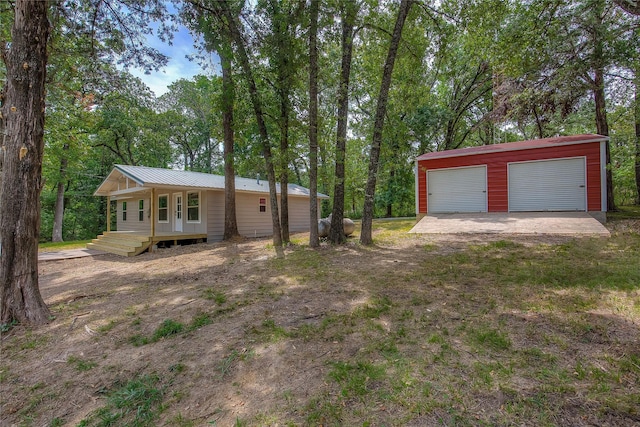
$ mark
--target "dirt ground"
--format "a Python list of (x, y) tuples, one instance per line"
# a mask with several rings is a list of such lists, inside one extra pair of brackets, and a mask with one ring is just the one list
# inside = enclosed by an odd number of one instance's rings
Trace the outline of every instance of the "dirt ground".
[[(578, 385), (572, 384), (563, 408), (551, 411), (551, 418), (540, 424), (536, 415), (508, 411), (518, 395), (524, 409), (537, 382), (512, 366), (507, 386), (497, 386), (500, 369), (492, 371), (487, 387), (477, 387), (455, 398), (445, 382), (464, 388), (476, 371), (463, 368), (501, 359), (491, 351), (478, 353), (461, 338), (475, 321), (510, 330), (511, 348), (527, 345), (532, 329), (555, 334), (572, 320), (512, 308), (504, 290), (493, 295), (483, 280), (472, 276), (449, 283), (443, 276), (421, 277), (421, 273), (430, 259), (464, 252), (471, 246), (504, 240), (505, 236), (467, 235), (393, 237), (393, 232), (374, 248), (361, 248), (353, 239), (343, 247), (324, 246), (314, 251), (303, 246), (305, 235), (295, 236), (300, 245), (287, 248), (279, 259), (269, 240), (243, 240), (231, 243), (203, 244), (165, 249), (128, 259), (112, 255), (40, 263), (40, 289), (55, 318), (50, 325), (34, 330), (18, 326), (2, 334), (0, 425), (129, 425), (125, 422), (100, 423), (90, 416), (106, 404), (110, 392), (133, 378), (153, 375), (163, 398), (150, 425), (419, 425), (479, 424), (558, 425), (638, 425), (640, 418), (625, 406), (606, 409)], [(583, 337), (570, 335), (565, 344), (542, 341), (535, 347), (559, 361), (555, 365), (575, 364), (575, 356), (596, 362), (638, 351), (637, 312), (616, 317), (615, 328), (611, 326), (613, 311), (598, 303), (587, 315), (595, 327)], [(368, 389), (361, 395), (351, 390), (336, 372), (337, 364), (366, 359), (372, 366), (385, 364), (388, 375), (377, 384), (372, 374), (363, 379)], [(412, 379), (433, 384), (439, 393), (431, 392), (432, 407), (419, 408)], [(537, 249), (541, 245), (563, 245), (571, 237), (516, 237), (517, 244)], [(167, 318), (185, 327), (177, 334), (154, 338), (154, 334)], [(442, 336), (455, 351), (442, 363), (435, 357), (446, 352), (435, 336)], [(388, 349), (371, 347), (371, 342), (388, 342), (387, 334), (398, 338)], [(387, 390), (393, 398), (381, 393), (368, 400), (374, 390)], [(638, 300), (637, 290), (630, 295), (622, 292), (620, 297)], [(626, 223), (617, 227), (635, 230), (638, 223)], [(627, 387), (628, 378), (618, 378), (620, 387)], [(607, 334), (599, 334), (599, 324), (607, 325)], [(399, 353), (405, 365), (388, 356)], [(440, 370), (424, 371), (427, 365), (440, 366)], [(405, 375), (407, 380), (396, 387), (395, 380)], [(534, 297), (525, 289), (518, 298)], [(378, 313), (364, 314), (363, 310), (378, 308)], [(404, 404), (400, 393), (409, 394)]]

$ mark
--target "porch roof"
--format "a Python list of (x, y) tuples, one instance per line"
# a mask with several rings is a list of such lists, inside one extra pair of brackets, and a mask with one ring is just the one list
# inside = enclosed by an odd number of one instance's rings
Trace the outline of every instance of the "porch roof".
[[(97, 196), (106, 196), (124, 194), (154, 188), (196, 189), (207, 190), (212, 189), (225, 190), (225, 176), (204, 173), (127, 165), (115, 165), (111, 172), (94, 193)], [(236, 177), (235, 182), (236, 192), (269, 193), (269, 185), (267, 181), (255, 179)], [(288, 194), (292, 196), (310, 197), (309, 189), (295, 184), (288, 184)], [(318, 199), (329, 199), (327, 195), (318, 192)], [(275, 190), (280, 194), (280, 187), (278, 183)]]

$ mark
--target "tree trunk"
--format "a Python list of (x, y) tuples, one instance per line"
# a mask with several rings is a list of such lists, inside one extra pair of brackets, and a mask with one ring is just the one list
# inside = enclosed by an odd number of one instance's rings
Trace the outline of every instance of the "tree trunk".
[[(593, 13), (596, 21), (593, 33), (594, 41), (594, 56), (593, 60), (594, 82), (593, 92), (595, 105), (595, 116), (597, 133), (604, 136), (608, 136), (609, 132), (606, 109), (606, 104), (604, 74), (604, 55), (603, 26), (604, 4), (603, 0), (599, 0), (595, 2)], [(613, 183), (611, 157), (609, 140), (606, 143), (606, 161), (607, 211), (616, 211)]]
[(373, 243), (372, 236), (372, 224), (374, 209), (374, 200), (381, 145), (382, 139), (382, 135), (392, 74), (404, 24), (407, 16), (414, 0), (402, 0), (400, 5), (396, 22), (390, 43), (388, 54), (384, 66), (381, 85), (377, 103), (376, 115), (374, 124), (372, 144), (370, 152), (369, 172), (365, 192), (365, 197), (361, 230), (360, 243), (366, 245), (370, 245)]
[[(395, 178), (395, 168), (393, 165), (392, 168), (389, 173), (389, 177), (388, 194), (392, 194)], [(389, 218), (393, 217), (393, 204), (392, 199), (387, 203), (386, 210), (386, 217)]]
[(0, 236), (1, 240), (0, 273), (0, 324), (15, 321), (31, 324), (44, 324), (50, 321), (50, 313), (40, 294), (38, 280), (38, 245), (40, 226), (40, 193), (42, 186), (42, 168), (45, 109), (45, 86), (49, 24), (47, 17), (48, 1), (16, 0), (11, 46), (4, 58), (6, 69), (6, 97), (3, 102), (2, 111), (6, 134), (0, 209)]
[(310, 5), (309, 53), (309, 154), (310, 166), (309, 171), (310, 203), (310, 238), (309, 243), (311, 247), (319, 247), (318, 222), (317, 184), (318, 164), (318, 57), (317, 38), (318, 26), (319, 0), (311, 0)]
[(234, 88), (232, 76), (231, 59), (231, 51), (230, 46), (225, 46), (219, 53), (222, 71), (222, 98), (223, 120), (224, 146), (223, 150), (224, 156), (225, 192), (225, 221), (223, 239), (228, 240), (233, 238), (239, 236), (236, 212), (234, 150), (234, 123), (233, 119), (234, 97)]
[(349, 86), (353, 47), (354, 29), (358, 6), (355, 2), (347, 1), (343, 3), (346, 10), (342, 22), (342, 56), (340, 82), (338, 90), (338, 108), (336, 145), (335, 176), (332, 217), (329, 238), (332, 243), (337, 244), (345, 243), (346, 239), (343, 226), (345, 193), (345, 165), (348, 111)]
[(240, 64), (247, 83), (250, 97), (257, 123), (262, 147), (262, 151), (265, 161), (269, 186), (271, 212), (272, 216), (273, 234), (272, 236), (274, 247), (282, 247), (282, 239), (276, 187), (276, 179), (270, 143), (261, 103), (254, 77), (241, 33), (238, 24), (228, 8), (227, 2), (217, 2), (212, 4), (219, 9), (224, 17), (229, 28), (232, 39), (236, 46), (238, 52)]
[(280, 166), (281, 170), (280, 181), (280, 215), (282, 240), (285, 244), (290, 242), (288, 208), (288, 186), (289, 158), (288, 154), (289, 150), (289, 145), (288, 141), (289, 135), (289, 108), (288, 91), (281, 91), (281, 124), (280, 147)]
[(69, 149), (69, 145), (65, 143), (63, 146), (63, 153), (60, 161), (59, 178), (57, 185), (57, 191), (54, 212), (52, 236), (52, 242), (63, 242), (63, 230), (64, 208), (65, 183), (66, 179), (66, 171), (68, 163), (68, 159), (66, 153)]
[(635, 178), (637, 198), (635, 203), (640, 204), (640, 64), (637, 64), (634, 77), (635, 95), (634, 99), (635, 105), (634, 111), (635, 131)]

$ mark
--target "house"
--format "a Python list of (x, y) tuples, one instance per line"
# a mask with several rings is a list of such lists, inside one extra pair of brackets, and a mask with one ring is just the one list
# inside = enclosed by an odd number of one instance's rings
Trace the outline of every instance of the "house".
[[(176, 244), (180, 241), (191, 240), (213, 242), (222, 240), (224, 229), (224, 198), (225, 176), (195, 172), (172, 170), (139, 166), (116, 165), (111, 172), (95, 192), (94, 196), (103, 196), (116, 203), (117, 221), (117, 231), (110, 230), (110, 221), (107, 221), (107, 231), (87, 246), (127, 256), (135, 255), (161, 242)], [(235, 177), (236, 211), (238, 230), (242, 236), (259, 237), (272, 235), (272, 222), (268, 181)], [(288, 189), (289, 217), (289, 228), (291, 232), (309, 231), (310, 216), (309, 189), (290, 183)], [(107, 203), (107, 217), (111, 217), (111, 203)], [(325, 194), (318, 194), (318, 199), (329, 199)], [(280, 195), (280, 185), (275, 189)]]
[(603, 223), (606, 219), (606, 144), (608, 137), (590, 134), (585, 134), (481, 146), (424, 154), (416, 158), (415, 178), (416, 182), (416, 212), (418, 220), (428, 214), (445, 213), (490, 212), (577, 211), (586, 211)]

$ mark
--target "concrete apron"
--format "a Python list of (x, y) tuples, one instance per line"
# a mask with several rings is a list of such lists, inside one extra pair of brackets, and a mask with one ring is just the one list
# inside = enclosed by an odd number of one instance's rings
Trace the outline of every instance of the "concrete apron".
[(585, 212), (528, 212), (526, 213), (476, 213), (454, 214), (434, 214), (426, 216), (411, 229), (409, 233), (438, 234), (471, 233), (534, 234), (606, 236), (610, 236), (609, 231), (597, 220)]

